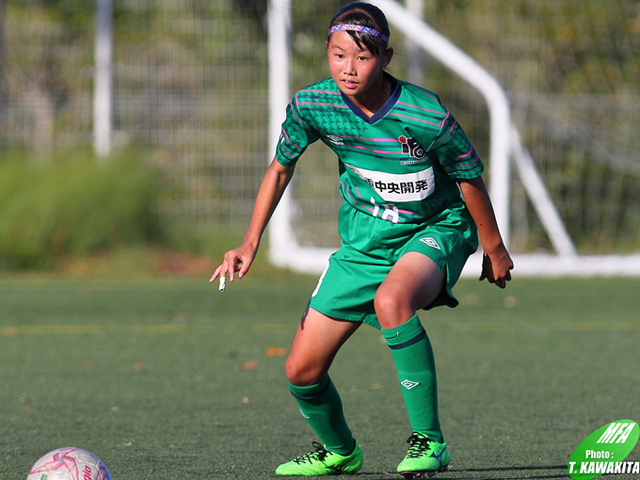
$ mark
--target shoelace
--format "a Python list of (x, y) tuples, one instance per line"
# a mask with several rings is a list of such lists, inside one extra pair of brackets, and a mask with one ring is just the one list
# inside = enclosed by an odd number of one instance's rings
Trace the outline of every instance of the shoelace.
[(314, 441), (312, 445), (315, 449), (315, 450), (306, 454), (297, 457), (292, 461), (298, 464), (307, 463), (311, 463), (316, 460), (319, 461), (323, 461), (330, 452), (325, 449), (323, 445), (319, 443)]
[(412, 458), (418, 458), (422, 456), (430, 450), (430, 446), (428, 445), (432, 442), (426, 437), (413, 434), (406, 440), (410, 445), (408, 450), (407, 457)]

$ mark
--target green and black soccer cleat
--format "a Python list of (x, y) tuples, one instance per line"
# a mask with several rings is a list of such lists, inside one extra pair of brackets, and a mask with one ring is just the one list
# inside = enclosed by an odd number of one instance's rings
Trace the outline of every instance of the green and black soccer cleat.
[(414, 432), (407, 441), (410, 444), (407, 455), (397, 468), (398, 473), (405, 479), (410, 479), (420, 477), (429, 477), (446, 470), (450, 464), (451, 458), (447, 448), (446, 443), (439, 443), (431, 440), (424, 434), (418, 432)]
[(288, 475), (311, 476), (345, 474), (354, 473), (361, 469), (363, 462), (363, 456), (362, 451), (356, 441), (353, 452), (349, 456), (344, 456), (327, 450), (324, 446), (316, 442), (312, 442), (315, 450), (311, 452), (297, 457), (292, 460), (277, 467), (275, 471), (276, 475)]

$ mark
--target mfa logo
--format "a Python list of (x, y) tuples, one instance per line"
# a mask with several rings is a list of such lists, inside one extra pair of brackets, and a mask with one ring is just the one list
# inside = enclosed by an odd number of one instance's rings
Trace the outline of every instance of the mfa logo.
[(568, 471), (570, 477), (576, 480), (590, 480), (605, 474), (630, 474), (640, 475), (640, 461), (624, 461), (636, 445), (640, 436), (640, 428), (636, 422), (631, 420), (620, 420), (603, 426), (587, 437), (576, 449), (569, 460)]
[(398, 139), (402, 146), (402, 153), (418, 160), (423, 160), (426, 156), (426, 152), (413, 138), (407, 137), (403, 135)]

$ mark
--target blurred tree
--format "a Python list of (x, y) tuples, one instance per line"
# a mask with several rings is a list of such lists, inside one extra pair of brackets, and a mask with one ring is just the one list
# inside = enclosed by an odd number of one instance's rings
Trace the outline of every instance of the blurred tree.
[(4, 4), (3, 0), (0, 0), (0, 127), (4, 122), (3, 113), (5, 110), (6, 98), (5, 85), (4, 87), (5, 79), (5, 75), (4, 70), (5, 60), (4, 37)]

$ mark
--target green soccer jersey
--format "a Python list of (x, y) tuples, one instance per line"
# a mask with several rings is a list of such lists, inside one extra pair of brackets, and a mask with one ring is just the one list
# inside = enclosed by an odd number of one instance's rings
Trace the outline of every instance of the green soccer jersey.
[(480, 159), (460, 126), (434, 93), (406, 82), (394, 79), (396, 87), (385, 105), (370, 119), (347, 96), (342, 94), (333, 79), (328, 78), (298, 91), (288, 106), (275, 158), (284, 166), (292, 166), (310, 144), (320, 139), (334, 151), (339, 159), (340, 191), (345, 201), (354, 208), (373, 216), (396, 223), (415, 223), (422, 222), (462, 199), (455, 179), (471, 179), (481, 175), (484, 168)]

